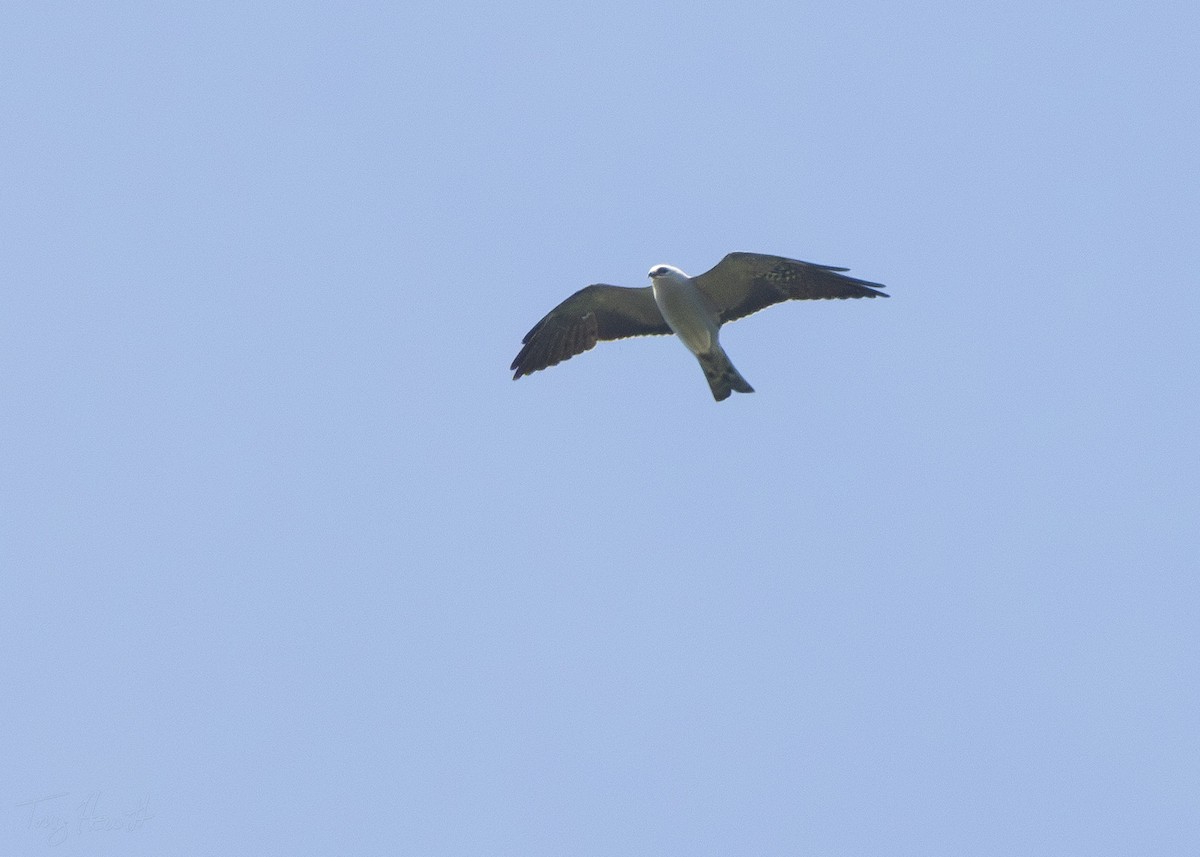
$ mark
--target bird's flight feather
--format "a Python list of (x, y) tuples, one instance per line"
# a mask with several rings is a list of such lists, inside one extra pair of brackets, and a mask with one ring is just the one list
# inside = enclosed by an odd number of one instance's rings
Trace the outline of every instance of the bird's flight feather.
[(771, 255), (737, 252), (729, 254), (710, 270), (693, 278), (698, 288), (708, 296), (723, 323), (744, 317), (774, 304), (788, 300), (870, 298), (889, 296), (879, 290), (882, 285), (846, 276), (842, 272), (849, 269), (815, 264)]
[(597, 342), (642, 335), (664, 335), (672, 332), (655, 303), (651, 287), (634, 288), (596, 284), (585, 287), (561, 303), (533, 327), (523, 339), (523, 347), (509, 367), (515, 372), (514, 379), (554, 365), (592, 348)]

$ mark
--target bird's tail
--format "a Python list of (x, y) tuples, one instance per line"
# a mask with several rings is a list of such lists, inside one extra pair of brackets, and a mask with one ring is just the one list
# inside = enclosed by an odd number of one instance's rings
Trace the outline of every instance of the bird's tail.
[(754, 392), (753, 388), (740, 374), (721, 347), (717, 345), (713, 351), (697, 356), (709, 383), (715, 400), (722, 401), (730, 396), (732, 391), (747, 393)]

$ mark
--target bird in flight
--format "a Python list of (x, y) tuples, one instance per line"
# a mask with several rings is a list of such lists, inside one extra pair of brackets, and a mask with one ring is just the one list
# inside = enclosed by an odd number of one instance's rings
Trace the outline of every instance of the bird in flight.
[(886, 297), (881, 285), (845, 276), (846, 269), (760, 254), (737, 252), (726, 255), (714, 268), (693, 278), (671, 265), (657, 265), (648, 272), (652, 284), (642, 288), (595, 284), (583, 288), (558, 305), (531, 329), (522, 341), (523, 346), (510, 367), (515, 379), (557, 364), (594, 347), (597, 342), (643, 335), (675, 334), (698, 359), (717, 402), (728, 398), (732, 391), (750, 393), (754, 390), (735, 368), (718, 341), (720, 326), (786, 300), (867, 298)]

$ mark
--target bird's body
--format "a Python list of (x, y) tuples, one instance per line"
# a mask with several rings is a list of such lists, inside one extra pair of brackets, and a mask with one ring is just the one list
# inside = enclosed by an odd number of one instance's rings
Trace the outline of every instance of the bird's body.
[(522, 349), (511, 365), (515, 379), (558, 363), (593, 347), (597, 341), (637, 336), (674, 333), (699, 360), (716, 400), (726, 399), (734, 391), (752, 393), (753, 389), (736, 370), (718, 341), (720, 325), (782, 301), (792, 299), (837, 299), (888, 296), (875, 288), (879, 285), (842, 275), (846, 270), (768, 255), (732, 252), (710, 271), (693, 278), (673, 266), (659, 265), (650, 270), (651, 286), (638, 289), (598, 284), (581, 289), (549, 313), (524, 337)]
[(650, 271), (652, 293), (659, 310), (671, 329), (700, 362), (716, 400), (720, 401), (728, 397), (732, 390), (749, 393), (754, 390), (737, 371), (719, 343), (720, 318), (711, 301), (684, 272), (672, 266), (658, 265)]
[(660, 312), (672, 330), (693, 354), (707, 353), (717, 343), (720, 324), (719, 318), (709, 301), (686, 274), (673, 266), (659, 265), (651, 270), (651, 291)]

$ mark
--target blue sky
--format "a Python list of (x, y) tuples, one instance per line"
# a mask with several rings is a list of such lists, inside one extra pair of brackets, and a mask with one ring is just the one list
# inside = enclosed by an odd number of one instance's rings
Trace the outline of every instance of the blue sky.
[[(1196, 5), (1191, 3), (504, 4), (16, 3), (0, 11), (1, 208), (1, 517), (0, 852), (17, 854), (792, 855), (1178, 855), (1200, 851), (1199, 337)], [(667, 338), (614, 342), (514, 384), (506, 370), (526, 330), (562, 298), (591, 281), (639, 285), (657, 262), (699, 274), (734, 249), (840, 264), (889, 288), (892, 300), (783, 305), (725, 328), (722, 342), (757, 393), (716, 404), (687, 350)]]

